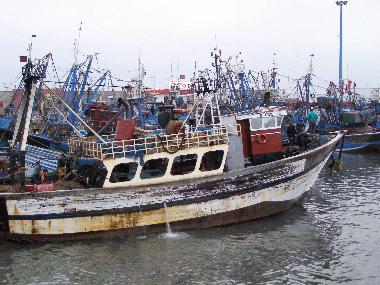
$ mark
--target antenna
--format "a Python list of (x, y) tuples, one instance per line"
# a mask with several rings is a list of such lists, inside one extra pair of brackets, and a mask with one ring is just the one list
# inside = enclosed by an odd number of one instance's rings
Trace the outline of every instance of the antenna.
[(138, 97), (141, 98), (141, 74), (142, 76), (141, 71), (141, 57), (140, 50), (139, 48), (138, 57)]
[(30, 43), (28, 47), (29, 54), (29, 58), (31, 61), (32, 46), (33, 42), (33, 38), (37, 37), (36, 36), (34, 33), (32, 36), (31, 34), (31, 38)]
[(179, 79), (179, 60), (177, 57), (177, 79)]
[(99, 68), (99, 65), (98, 56), (100, 53), (99, 52), (95, 52), (94, 54), (95, 58), (98, 68)]
[(310, 58), (309, 73), (312, 74), (313, 74), (313, 60), (314, 54), (312, 54), (311, 53)]
[(175, 80), (172, 78), (174, 78), (173, 71), (173, 64), (177, 62), (172, 61), (171, 63), (170, 61), (170, 69), (171, 75), (170, 76), (171, 80)]
[(74, 64), (77, 64), (77, 61), (79, 50), (80, 39), (82, 27), (82, 22), (81, 20), (78, 32), (78, 38), (74, 40)]
[(197, 73), (197, 62), (195, 59), (194, 64), (194, 72), (193, 74), (194, 80)]
[(143, 84), (144, 77), (146, 74), (146, 72), (144, 66), (141, 61), (141, 56), (140, 51), (139, 49), (138, 58), (138, 93), (138, 97), (141, 98), (142, 98)]
[(276, 57), (277, 55), (275, 51), (273, 54), (273, 70), (277, 69), (276, 68)]

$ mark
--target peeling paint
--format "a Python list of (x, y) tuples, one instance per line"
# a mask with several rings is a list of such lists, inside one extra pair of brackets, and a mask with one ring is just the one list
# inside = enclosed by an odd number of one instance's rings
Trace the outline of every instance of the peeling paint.
[[(74, 234), (104, 232), (116, 230), (128, 230), (144, 231), (157, 225), (165, 225), (166, 221), (176, 224), (186, 224), (190, 227), (203, 227), (215, 224), (223, 224), (223, 219), (210, 223), (209, 216), (222, 217), (230, 222), (236, 222), (264, 216), (284, 209), (296, 201), (312, 186), (325, 163), (339, 141), (327, 147), (322, 148), (317, 152), (311, 152), (299, 157), (294, 157), (283, 161), (251, 168), (205, 179), (192, 180), (162, 185), (122, 189), (92, 190), (66, 192), (62, 193), (39, 193), (32, 195), (18, 195), (16, 199), (8, 198), (6, 204), (11, 214), (9, 218), (9, 230), (12, 235), (35, 235), (41, 237), (52, 235)], [(167, 203), (166, 216), (163, 203)], [(201, 219), (208, 222), (202, 225)], [(192, 224), (192, 220), (200, 222)], [(273, 205), (282, 205), (277, 208)], [(264, 205), (270, 205), (268, 209)], [(264, 213), (258, 210), (263, 209)]]

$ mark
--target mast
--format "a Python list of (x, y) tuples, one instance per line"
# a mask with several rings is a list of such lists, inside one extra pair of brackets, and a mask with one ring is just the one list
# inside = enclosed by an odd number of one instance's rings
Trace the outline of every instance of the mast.
[(144, 68), (141, 62), (141, 58), (140, 53), (139, 51), (138, 63), (139, 67), (138, 68), (138, 87), (137, 85), (138, 90), (137, 97), (137, 106), (139, 114), (140, 124), (142, 129), (145, 129), (145, 124), (143, 116), (142, 107), (143, 99), (142, 95), (143, 83), (145, 72)]
[(272, 71), (270, 77), (270, 82), (269, 84), (272, 91), (277, 89), (276, 79), (277, 73), (277, 68), (278, 70), (276, 63), (276, 53), (273, 53), (273, 66)]
[[(27, 63), (24, 67), (22, 72), (23, 76), (23, 80), (25, 85), (24, 97), (22, 103), (17, 119), (10, 147), (11, 152), (10, 159), (11, 182), (14, 183), (15, 181), (15, 173), (17, 170), (16, 165), (16, 161), (18, 161), (20, 165), (19, 172), (20, 170), (19, 180), (21, 189), (23, 190), (25, 186), (25, 156), (26, 146), (30, 124), (34, 101), (35, 101), (36, 87), (37, 82), (41, 77), (38, 73), (39, 70), (32, 63), (31, 59), (29, 58)], [(17, 154), (15, 148), (15, 147), (18, 142), (19, 144), (19, 150)]]
[(139, 53), (138, 62), (138, 98), (141, 98), (142, 97), (141, 86), (142, 88), (141, 84), (142, 86), (141, 82), (142, 80), (141, 77), (142, 79), (141, 68), (141, 60), (140, 55)]
[(311, 92), (310, 88), (312, 85), (313, 64), (313, 60), (314, 54), (311, 54), (310, 56), (310, 60), (309, 71), (306, 75), (305, 80), (305, 86), (306, 102), (307, 106), (306, 110), (308, 110), (310, 102), (310, 98)]

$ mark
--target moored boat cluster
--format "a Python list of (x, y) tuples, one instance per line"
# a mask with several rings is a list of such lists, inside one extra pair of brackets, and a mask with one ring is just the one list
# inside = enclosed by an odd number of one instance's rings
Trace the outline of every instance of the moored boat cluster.
[[(251, 71), (246, 72), (241, 64), (232, 65), (230, 61), (222, 58), (221, 51), (212, 52), (214, 71), (206, 69), (197, 72), (189, 82), (184, 81), (184, 75), (168, 92), (144, 88), (144, 70), (139, 60), (138, 79), (109, 96), (104, 89), (110, 71), (101, 74), (90, 83), (92, 56), (88, 56), (82, 64), (73, 64), (62, 86), (49, 86), (46, 79), (51, 53), (39, 60), (28, 58), (22, 72), (22, 81), (1, 118), (3, 152), (1, 166), (3, 187), (0, 193), (0, 237), (16, 240), (37, 241), (83, 239), (101, 237), (134, 235), (165, 231), (169, 222), (172, 229), (179, 230), (209, 227), (257, 219), (284, 211), (301, 199), (312, 186), (325, 165), (339, 166), (342, 152), (380, 146), (379, 103), (356, 100), (345, 100), (342, 91), (330, 84), (327, 95), (311, 101), (309, 88), (300, 89), (299, 99), (291, 101), (283, 97), (277, 85), (277, 68), (273, 68), (267, 79), (262, 82)], [(310, 76), (306, 76), (304, 86), (310, 86)], [(353, 95), (347, 86), (347, 94)]]

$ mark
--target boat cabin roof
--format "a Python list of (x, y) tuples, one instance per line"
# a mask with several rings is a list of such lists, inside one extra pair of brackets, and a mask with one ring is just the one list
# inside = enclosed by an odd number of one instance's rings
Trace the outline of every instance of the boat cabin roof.
[(266, 108), (260, 107), (262, 108), (256, 108), (252, 113), (248, 114), (237, 116), (237, 121), (248, 120), (250, 125), (250, 130), (259, 130), (276, 129), (281, 128), (282, 120), (285, 115), (287, 115), (287, 110), (282, 107), (270, 108)]
[(286, 115), (287, 115), (287, 109), (284, 107), (259, 107), (257, 108), (256, 108), (252, 111), (248, 113), (237, 114), (236, 118), (239, 120), (250, 119), (254, 118), (273, 117), (282, 117)]

